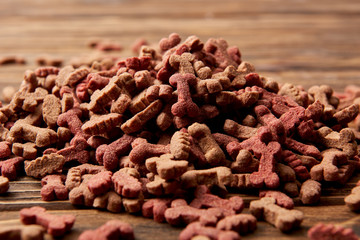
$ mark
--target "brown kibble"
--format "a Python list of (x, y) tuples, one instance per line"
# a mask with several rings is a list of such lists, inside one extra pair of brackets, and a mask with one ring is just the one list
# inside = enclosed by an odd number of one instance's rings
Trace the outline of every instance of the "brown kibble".
[[(93, 206), (94, 200), (96, 196), (90, 191), (88, 187), (88, 183), (94, 175), (95, 174), (85, 174), (81, 176), (79, 182), (80, 180), (79, 185), (75, 186), (69, 192), (69, 199), (71, 203), (71, 204), (75, 205), (86, 206)], [(69, 188), (67, 184), (67, 188)]]
[(351, 191), (350, 195), (346, 196), (344, 200), (347, 207), (352, 211), (359, 211), (360, 209), (360, 186), (355, 186)]
[(65, 159), (64, 157), (60, 155), (55, 153), (50, 153), (52, 154), (47, 154), (43, 155), (43, 156), (31, 161), (26, 161), (24, 162), (25, 166), (25, 171), (28, 176), (31, 176), (37, 178), (41, 178), (49, 174), (60, 173), (61, 173), (63, 166), (65, 163)]
[(310, 179), (306, 181), (301, 185), (301, 186), (299, 198), (303, 204), (313, 204), (317, 203), (320, 199), (321, 193), (321, 183), (320, 183), (317, 181)]
[(243, 149), (241, 149), (238, 154), (234, 162), (231, 163), (231, 167), (232, 172), (237, 173), (250, 173), (258, 170), (259, 165), (259, 161), (257, 159), (253, 158), (252, 154), (247, 150)]
[(224, 167), (214, 167), (214, 168), (198, 170), (190, 170), (184, 173), (180, 178), (183, 188), (187, 189), (189, 188), (196, 187), (199, 185), (205, 185), (209, 187), (215, 185), (222, 187), (229, 185), (232, 181), (232, 174), (230, 168)]
[(224, 163), (225, 161), (225, 157), (224, 153), (215, 140), (211, 134), (211, 132), (209, 128), (204, 124), (195, 123), (188, 127), (188, 131), (191, 136), (195, 139), (196, 139), (199, 144), (200, 147), (204, 153), (207, 161), (211, 166), (218, 166)]
[(182, 192), (180, 188), (181, 186), (178, 180), (166, 180), (159, 177), (161, 176), (156, 175), (151, 178), (150, 182), (146, 183), (146, 188), (149, 193), (154, 195), (157, 196), (171, 195), (175, 195)]
[(0, 67), (1, 65), (16, 64), (24, 64), (26, 63), (26, 59), (25, 61), (24, 57), (20, 56), (14, 56), (10, 55), (8, 56), (1, 56), (0, 59)]
[(260, 198), (267, 197), (274, 198), (276, 202), (276, 204), (284, 208), (288, 209), (292, 209), (294, 206), (294, 202), (290, 197), (283, 193), (279, 191), (271, 190), (260, 190), (259, 195)]
[(53, 128), (56, 126), (58, 116), (61, 114), (61, 103), (60, 99), (53, 95), (49, 94), (44, 98), (43, 102), (42, 111), (43, 118), (48, 127)]
[(156, 157), (148, 158), (145, 163), (147, 169), (151, 172), (155, 174), (157, 174), (163, 179), (168, 180), (172, 179), (176, 179), (182, 175), (183, 173), (187, 171), (188, 167), (188, 162), (185, 160), (173, 160), (173, 158), (172, 154), (165, 154), (158, 157)]
[(180, 131), (176, 131), (172, 136), (171, 138), (170, 145), (170, 153), (173, 155), (174, 159), (186, 160), (189, 156), (191, 142), (190, 144), (190, 137), (188, 133)]
[(10, 103), (10, 102), (15, 94), (16, 92), (16, 91), (15, 87), (11, 86), (7, 86), (3, 88), (1, 93), (2, 97), (2, 101), (6, 103)]
[(240, 237), (238, 233), (234, 231), (222, 230), (219, 229), (212, 226), (207, 226), (203, 224), (200, 222), (194, 222), (187, 225), (187, 227), (180, 233), (179, 238), (179, 240), (204, 240), (219, 239), (236, 240), (240, 240)]
[(0, 237), (1, 239), (12, 240), (44, 240), (44, 236), (45, 230), (42, 226), (36, 225), (21, 225), (19, 226), (6, 226), (0, 227)]
[(105, 209), (106, 209), (111, 212), (118, 213), (123, 211), (123, 207), (122, 200), (121, 196), (112, 190), (111, 190), (102, 195), (98, 196), (94, 198), (92, 206), (96, 208)]
[(22, 223), (27, 225), (32, 224), (37, 224), (42, 226), (47, 229), (47, 232), (54, 237), (63, 236), (66, 232), (70, 231), (75, 221), (75, 215), (65, 215), (59, 216), (53, 215), (46, 213), (46, 209), (38, 206), (28, 208), (24, 208), (20, 210), (20, 219)]
[(235, 215), (227, 216), (223, 219), (218, 222), (216, 226), (217, 229), (230, 231), (234, 231), (243, 235), (247, 234), (256, 230), (257, 226), (257, 221), (255, 217), (253, 215), (249, 214), (237, 214)]
[(55, 131), (50, 129), (42, 128), (30, 125), (31, 124), (23, 123), (17, 123), (12, 127), (7, 136), (7, 141), (11, 142), (11, 143), (15, 142), (19, 139), (35, 143), (36, 147), (44, 147), (52, 144), (57, 142), (57, 135)]
[(8, 190), (10, 185), (9, 184), (9, 179), (7, 177), (1, 176), (0, 177), (0, 194), (6, 193)]
[(107, 133), (113, 131), (116, 126), (121, 123), (122, 117), (122, 115), (115, 113), (111, 113), (103, 115), (94, 117), (93, 117), (88, 121), (84, 123), (81, 127), (82, 131), (86, 134), (93, 135), (102, 135)]
[(142, 186), (140, 180), (139, 182), (140, 175), (138, 171), (136, 169), (132, 168), (123, 168), (113, 174), (112, 179), (112, 180), (114, 184), (114, 190), (120, 195), (126, 198), (137, 198), (140, 194), (142, 190)]
[(89, 164), (83, 164), (78, 166), (70, 168), (68, 172), (65, 184), (65, 185), (69, 191), (76, 187), (80, 185), (82, 180), (81, 180), (83, 175), (88, 174), (96, 174), (102, 171), (106, 171), (106, 169), (102, 166), (95, 165)]
[(162, 109), (162, 105), (161, 100), (156, 100), (149, 105), (143, 110), (135, 115), (131, 118), (121, 125), (121, 129), (123, 130), (125, 134), (129, 134), (140, 131), (149, 120), (156, 117), (161, 110)]
[(273, 225), (277, 228), (283, 232), (287, 232), (295, 228), (299, 227), (303, 219), (303, 214), (301, 211), (292, 209), (290, 210), (283, 208), (275, 204), (276, 200), (270, 197), (265, 197), (259, 200), (255, 200), (250, 202), (250, 210), (251, 214), (255, 216), (258, 219), (263, 219)]
[(310, 171), (311, 179), (318, 181), (341, 181), (341, 173), (340, 166), (348, 163), (348, 158), (346, 154), (342, 151), (334, 148), (330, 148), (322, 152), (323, 159), (322, 160), (319, 164), (312, 167)]
[(180, 34), (175, 33), (171, 33), (168, 38), (162, 38), (159, 43), (159, 46), (162, 51), (166, 51), (170, 49), (171, 48), (175, 47), (176, 45), (180, 43), (181, 39), (179, 35)]
[(223, 128), (226, 133), (239, 139), (243, 139), (242, 140), (250, 138), (256, 134), (257, 130), (257, 128), (255, 128), (239, 124), (234, 121), (230, 119), (226, 119), (228, 120), (225, 120), (224, 126)]
[(221, 209), (217, 208), (199, 209), (189, 206), (184, 199), (177, 199), (172, 201), (171, 205), (172, 206), (165, 211), (165, 219), (169, 224), (178, 226), (181, 225), (186, 225), (192, 222), (199, 221), (205, 225), (210, 225), (214, 226), (218, 221), (219, 219), (223, 217), (223, 213)]

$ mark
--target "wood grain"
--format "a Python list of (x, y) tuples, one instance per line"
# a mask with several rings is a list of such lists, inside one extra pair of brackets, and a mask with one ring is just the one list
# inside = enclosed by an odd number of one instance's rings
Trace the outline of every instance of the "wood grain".
[[(22, 80), (25, 69), (36, 69), (35, 58), (44, 54), (61, 57), (68, 61), (73, 57), (93, 53), (86, 45), (87, 40), (94, 37), (111, 39), (121, 42), (127, 50), (119, 53), (123, 57), (133, 55), (128, 49), (135, 40), (142, 36), (153, 43), (173, 32), (177, 32), (184, 38), (190, 35), (198, 35), (204, 42), (210, 37), (221, 37), (227, 40), (229, 44), (238, 46), (242, 53), (242, 59), (253, 63), (260, 74), (271, 77), (281, 83), (289, 82), (302, 85), (306, 88), (315, 84), (327, 84), (340, 92), (347, 84), (358, 84), (360, 79), (360, 0), (344, 0), (340, 1), (322, 0), (315, 1), (305, 0), (246, 0), (242, 1), (232, 0), (219, 1), (161, 0), (124, 1), (116, 0), (103, 1), (99, 0), (56, 0), (50, 1), (2, 0), (0, 6), (0, 56), (13, 55), (23, 55), (27, 61), (27, 65), (12, 65), (0, 66), (0, 89), (8, 85), (18, 86)], [(21, 224), (18, 219), (19, 209), (36, 205), (42, 205), (55, 214), (74, 213), (77, 218), (73, 231), (62, 239), (75, 239), (84, 230), (100, 226), (107, 220), (115, 218), (123, 219), (134, 226), (136, 239), (176, 239), (181, 229), (126, 213), (116, 214), (90, 209), (80, 209), (65, 201), (43, 202), (40, 197), (40, 182), (27, 176), (12, 182), (8, 193), (0, 197), (0, 226)], [(244, 239), (305, 239), (307, 230), (313, 225), (320, 221), (351, 227), (360, 236), (360, 216), (348, 210), (344, 204), (343, 200), (360, 176), (356, 175), (344, 186), (324, 186), (320, 205), (304, 207), (295, 198), (296, 208), (304, 212), (305, 218), (301, 228), (289, 234), (284, 234), (264, 222), (260, 222), (256, 233), (245, 236)], [(257, 197), (246, 193), (236, 193), (245, 198), (246, 204)]]

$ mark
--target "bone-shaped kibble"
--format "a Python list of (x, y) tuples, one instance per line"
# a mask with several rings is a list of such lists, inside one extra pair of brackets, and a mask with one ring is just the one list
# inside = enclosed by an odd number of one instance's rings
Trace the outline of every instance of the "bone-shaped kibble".
[(330, 99), (333, 93), (333, 89), (330, 86), (326, 85), (323, 85), (319, 86), (312, 86), (308, 91), (309, 95), (310, 95), (314, 98), (314, 102), (315, 101), (319, 100), (324, 106), (324, 108), (323, 115), (325, 119), (328, 119), (333, 116), (333, 115), (335, 111), (335, 107), (330, 103)]
[(69, 193), (69, 199), (71, 203), (71, 204), (75, 205), (86, 206), (93, 206), (93, 203), (96, 196), (90, 191), (88, 187), (88, 183), (94, 175), (92, 174), (85, 174), (81, 176), (81, 183), (77, 186), (71, 189)]
[(82, 110), (79, 108), (73, 108), (65, 112), (58, 116), (57, 123), (60, 127), (68, 127), (74, 136), (75, 135), (83, 134), (81, 128), (83, 124), (81, 120), (80, 119), (82, 116)]
[(142, 71), (138, 71), (134, 74), (134, 78), (136, 86), (138, 90), (147, 88), (148, 87), (154, 84), (154, 78), (152, 78), (151, 73), (147, 70), (140, 70)]
[(122, 197), (112, 190), (111, 190), (102, 195), (98, 196), (94, 198), (92, 206), (96, 208), (105, 209), (106, 209), (111, 212), (118, 213), (123, 211), (123, 208)]
[(329, 224), (319, 223), (314, 226), (308, 230), (307, 234), (310, 240), (324, 240), (333, 239), (352, 240), (356, 240), (360, 239), (358, 237), (351, 228), (347, 228), (340, 226), (336, 226), (332, 224)]
[(258, 160), (253, 158), (252, 154), (247, 150), (243, 149), (241, 149), (238, 154), (234, 162), (231, 163), (231, 170), (235, 173), (244, 173), (257, 171), (259, 166), (259, 162)]
[(319, 143), (327, 147), (328, 148), (333, 148), (342, 149), (344, 153), (346, 153), (349, 158), (351, 158), (357, 154), (357, 146), (355, 142), (355, 137), (353, 131), (349, 128), (344, 128), (339, 132), (334, 131), (328, 127), (323, 127), (318, 130), (318, 131), (320, 139), (319, 138)]
[(98, 73), (89, 73), (87, 76), (87, 83), (86, 87), (91, 90), (94, 91), (98, 89), (102, 89), (103, 88), (109, 83), (110, 79), (110, 78), (102, 76)]
[(105, 168), (109, 170), (113, 170), (119, 166), (119, 156), (123, 155), (129, 152), (131, 148), (131, 144), (135, 138), (129, 135), (124, 134), (122, 137), (108, 145), (104, 144), (105, 145), (100, 145), (96, 150), (96, 159), (98, 163), (104, 165)]
[(250, 210), (251, 214), (255, 216), (258, 219), (263, 219), (273, 225), (280, 230), (284, 232), (287, 232), (295, 228), (299, 227), (303, 219), (303, 214), (301, 211), (292, 209), (290, 210), (283, 208), (275, 204), (275, 199), (273, 198), (265, 197), (259, 200), (255, 200), (250, 202)]
[(235, 67), (238, 67), (238, 63), (231, 58), (227, 51), (228, 47), (228, 46), (227, 42), (223, 39), (217, 39), (211, 38), (205, 43), (204, 48), (204, 50), (208, 53), (212, 54), (214, 57), (216, 61), (216, 66), (224, 70), (227, 66), (232, 65)]
[(259, 196), (260, 198), (267, 197), (274, 198), (276, 202), (276, 204), (284, 208), (288, 209), (292, 209), (294, 206), (294, 202), (290, 197), (283, 193), (279, 191), (271, 190), (260, 190), (259, 192)]
[(183, 190), (180, 189), (181, 186), (178, 180), (166, 180), (159, 177), (161, 176), (155, 175), (151, 180), (150, 182), (146, 183), (146, 188), (149, 193), (154, 195), (156, 196), (173, 195), (175, 195)]
[(81, 80), (87, 77), (87, 76), (90, 72), (88, 68), (83, 67), (75, 70), (69, 74), (63, 83), (63, 85), (67, 85), (71, 87), (75, 87)]
[(42, 102), (44, 98), (48, 93), (49, 92), (45, 89), (39, 87), (37, 88), (36, 88), (34, 92), (23, 92), (19, 91), (14, 95), (12, 103), (13, 102), (14, 103), (16, 107), (22, 108), (24, 111), (33, 112), (35, 111), (37, 105), (38, 105)]
[(232, 178), (230, 183), (229, 186), (230, 187), (237, 190), (246, 190), (253, 189), (254, 187), (251, 182), (250, 179), (250, 175), (252, 175), (248, 173), (246, 174), (232, 174)]
[(75, 215), (66, 215), (58, 216), (46, 213), (46, 209), (41, 207), (35, 206), (36, 207), (26, 208), (20, 210), (20, 219), (22, 223), (27, 225), (32, 224), (37, 224), (42, 226), (47, 229), (47, 232), (54, 237), (63, 236), (66, 232), (70, 231), (75, 221)]
[(342, 151), (334, 148), (330, 148), (322, 152), (323, 159), (322, 160), (320, 164), (316, 165), (311, 168), (310, 173), (311, 179), (318, 181), (337, 181), (341, 179), (340, 170), (338, 166), (343, 165), (348, 163), (348, 158), (346, 154)]
[(120, 123), (122, 119), (122, 115), (115, 113), (109, 113), (109, 114), (93, 117), (88, 121), (84, 123), (81, 127), (82, 131), (87, 134), (92, 135), (99, 135), (104, 134), (110, 132)]
[(131, 168), (123, 168), (113, 174), (112, 179), (112, 180), (114, 184), (114, 188), (115, 192), (116, 192), (122, 196), (128, 198), (137, 198), (141, 192), (142, 190), (142, 186), (140, 181), (139, 180), (140, 176), (139, 172), (135, 169)]
[(209, 188), (204, 185), (200, 185), (196, 188), (195, 193), (194, 192), (195, 197), (189, 205), (189, 206), (197, 208), (220, 208), (223, 212), (224, 216), (234, 215), (241, 212), (242, 211), (244, 207), (244, 203), (242, 198), (238, 196), (234, 196), (229, 198), (230, 199), (223, 199), (219, 197), (216, 195), (211, 194)]
[(227, 149), (228, 153), (232, 156), (241, 149), (246, 149), (254, 153), (254, 154), (260, 161), (259, 166), (259, 170), (251, 174), (250, 179), (254, 187), (262, 187), (265, 182), (266, 187), (273, 188), (277, 188), (280, 184), (278, 175), (275, 173), (275, 169), (276, 157), (280, 155), (281, 151), (281, 147), (279, 143), (271, 140), (273, 136), (268, 127), (263, 126), (258, 129), (257, 134), (252, 137), (240, 143), (233, 142), (227, 145)]
[(48, 175), (41, 179), (41, 184), (42, 186), (40, 194), (41, 193), (42, 200), (47, 201), (51, 201), (56, 199), (63, 200), (67, 199), (68, 197), (68, 191), (64, 184), (64, 182), (66, 178), (64, 175)]
[(257, 128), (246, 126), (239, 124), (236, 122), (230, 119), (226, 119), (224, 123), (224, 124), (223, 128), (226, 133), (239, 139), (246, 139), (250, 138), (256, 134), (257, 130)]
[(186, 115), (190, 117), (195, 117), (198, 115), (199, 111), (199, 107), (192, 101), (190, 91), (190, 85), (194, 85), (196, 82), (196, 77), (192, 74), (175, 74), (170, 77), (169, 82), (171, 85), (177, 88), (178, 97), (178, 101), (171, 107), (171, 111), (174, 116), (182, 117)]
[(195, 59), (194, 55), (188, 52), (186, 52), (179, 55), (171, 55), (169, 59), (169, 63), (173, 68), (178, 70), (179, 73), (184, 74), (188, 73), (191, 74), (195, 74), (194, 68), (193, 67), (193, 63)]
[(70, 168), (68, 172), (65, 184), (65, 185), (69, 191), (76, 187), (80, 185), (82, 180), (81, 181), (82, 175), (89, 174), (96, 174), (102, 171), (103, 171), (107, 170), (102, 166), (95, 165), (89, 164), (83, 164), (78, 166)]
[(1, 239), (12, 240), (44, 240), (44, 236), (45, 230), (42, 226), (36, 225), (20, 225), (18, 226), (8, 226), (0, 227), (0, 237)]
[(37, 151), (36, 146), (34, 143), (28, 142), (23, 144), (21, 143), (13, 143), (12, 147), (12, 151), (15, 155), (20, 156), (26, 159), (35, 159), (37, 155)]
[(122, 74), (118, 76), (114, 76), (110, 81), (103, 89), (99, 90), (97, 90), (92, 94), (91, 99), (89, 105), (89, 110), (93, 111), (94, 112), (103, 112), (105, 107), (110, 101), (115, 100), (119, 97), (121, 93), (125, 93), (128, 94), (127, 90), (121, 88), (127, 83), (125, 82), (129, 82), (133, 80), (131, 74), (127, 73), (122, 73)]
[(161, 198), (153, 198), (155, 199), (151, 199), (145, 202), (142, 207), (142, 215), (145, 217), (152, 218), (153, 216), (154, 221), (158, 222), (160, 223), (165, 221), (165, 211), (170, 207), (171, 201), (170, 199), (166, 198), (165, 199)]
[(129, 105), (130, 105), (131, 99), (127, 94), (121, 94), (117, 99), (116, 101), (112, 102), (110, 110), (111, 113), (115, 113), (122, 114), (126, 111)]
[(142, 163), (148, 158), (155, 156), (159, 156), (170, 152), (170, 150), (168, 145), (158, 145), (147, 143), (146, 141), (142, 141), (142, 142), (136, 140), (132, 143), (133, 147), (133, 148), (129, 154), (130, 160), (134, 163), (138, 164)]
[(284, 143), (285, 147), (296, 152), (300, 153), (300, 154), (314, 157), (318, 159), (322, 157), (321, 156), (319, 149), (318, 149), (313, 145), (305, 144), (301, 142), (295, 140), (295, 139), (287, 137)]
[(309, 100), (308, 93), (299, 87), (292, 85), (294, 84), (288, 83), (284, 83), (280, 88), (278, 94), (283, 96), (285, 95), (290, 97), (291, 98), (301, 106), (305, 107), (309, 104)]
[(93, 176), (88, 182), (87, 184), (90, 191), (96, 196), (101, 195), (107, 192), (112, 186), (112, 172), (108, 171), (101, 171)]
[(86, 149), (88, 146), (86, 139), (80, 135), (76, 135), (71, 141), (69, 146), (62, 149), (56, 152), (56, 153), (65, 157), (65, 162), (74, 161), (76, 161), (80, 163), (86, 163), (88, 162), (90, 158), (90, 154), (88, 150)]
[(16, 157), (1, 161), (0, 162), (0, 171), (2, 176), (7, 178), (10, 180), (15, 180), (19, 174), (23, 171), (23, 166), (24, 158), (22, 157)]
[(200, 147), (204, 153), (207, 161), (211, 166), (216, 166), (220, 165), (225, 162), (225, 157), (224, 153), (215, 140), (211, 134), (211, 132), (209, 128), (204, 124), (195, 123), (188, 127), (188, 131), (191, 136), (196, 139), (199, 144)]
[(162, 178), (166, 180), (172, 179), (176, 179), (182, 175), (183, 173), (187, 171), (188, 167), (188, 161), (184, 160), (173, 160), (173, 158), (172, 154), (165, 154), (158, 157), (156, 157), (148, 158), (145, 163), (147, 169), (151, 172), (155, 174), (157, 174)]
[(43, 118), (48, 127), (52, 128), (56, 126), (58, 116), (61, 114), (61, 103), (60, 99), (55, 96), (56, 95), (49, 94), (43, 99), (42, 112)]
[(170, 143), (170, 153), (173, 155), (174, 159), (180, 159), (184, 160), (188, 159), (190, 150), (190, 145), (191, 145), (190, 141), (190, 137), (188, 133), (187, 132), (177, 131), (172, 135)]
[(163, 84), (159, 85), (153, 85), (147, 88), (134, 97), (130, 102), (129, 107), (128, 107), (132, 114), (136, 115), (135, 114), (143, 110), (149, 105), (153, 102), (158, 99), (164, 100), (166, 102), (172, 98), (172, 94), (173, 90), (171, 86)]
[(223, 217), (223, 213), (221, 209), (217, 208), (199, 209), (189, 206), (184, 199), (177, 199), (172, 201), (171, 208), (168, 208), (165, 212), (165, 218), (168, 223), (172, 225), (179, 225), (188, 224), (195, 221), (199, 221), (205, 225), (215, 225), (219, 219)]
[(237, 214), (235, 215), (227, 216), (223, 219), (218, 222), (216, 226), (217, 229), (231, 231), (229, 230), (234, 231), (241, 234), (242, 235), (255, 231), (257, 227), (257, 220), (253, 215), (249, 214)]
[(276, 171), (279, 176), (280, 180), (285, 183), (289, 182), (293, 182), (296, 181), (296, 175), (294, 170), (289, 166), (281, 163), (277, 163), (275, 167), (276, 167)]
[(299, 197), (302, 203), (307, 205), (309, 204), (313, 204), (317, 203), (320, 199), (321, 193), (321, 183), (320, 183), (317, 181), (310, 179), (306, 180), (308, 181), (303, 182), (301, 186), (300, 191)]
[(135, 238), (133, 229), (130, 224), (127, 223), (119, 220), (111, 220), (106, 222), (106, 223), (94, 230), (88, 230), (84, 231), (79, 237), (78, 240), (108, 240), (115, 239), (134, 240)]
[(0, 177), (0, 194), (6, 193), (8, 190), (10, 185), (9, 184), (9, 179), (7, 177), (1, 176)]
[(310, 175), (308, 171), (304, 165), (303, 167), (302, 161), (292, 152), (288, 150), (283, 150), (282, 153), (283, 161), (287, 163), (288, 167), (289, 166), (295, 171), (296, 175), (299, 179), (300, 180), (306, 180), (310, 178)]
[(266, 106), (262, 105), (257, 105), (259, 106), (255, 106), (254, 110), (256, 114), (258, 121), (263, 125), (268, 127), (275, 136), (276, 140), (280, 141), (278, 142), (283, 142), (287, 133), (285, 128), (280, 119), (276, 118), (272, 113)]
[(206, 238), (201, 238), (198, 240), (203, 239), (201, 240), (208, 239), (219, 239), (236, 240), (240, 240), (240, 237), (238, 233), (234, 231), (228, 230), (221, 230), (221, 229), (210, 226), (206, 226), (200, 222), (195, 222), (191, 223), (181, 232), (179, 236), (179, 240), (189, 240), (198, 239), (195, 237), (199, 236), (204, 237)]
[(168, 38), (162, 38), (159, 42), (159, 46), (162, 51), (166, 51), (174, 47), (178, 44), (180, 43), (181, 39), (179, 35), (180, 34), (175, 33), (171, 33)]
[(28, 176), (31, 176), (37, 178), (41, 178), (49, 174), (60, 173), (61, 173), (63, 166), (65, 163), (65, 159), (64, 157), (60, 155), (55, 153), (50, 153), (52, 154), (46, 154), (41, 157), (38, 157), (37, 159), (30, 161), (26, 161), (24, 162), (25, 166), (25, 171)]
[(199, 185), (204, 185), (209, 186), (218, 185), (221, 187), (226, 186), (230, 184), (232, 180), (232, 174), (230, 168), (224, 167), (220, 166), (222, 167), (216, 167), (208, 169), (194, 170), (190, 170), (184, 173), (180, 178), (183, 188), (187, 189), (189, 188), (196, 187)]
[(352, 189), (350, 194), (347, 196), (346, 196), (344, 200), (347, 207), (352, 211), (359, 211), (360, 209), (360, 186), (357, 186)]
[(12, 127), (7, 136), (7, 141), (12, 142), (12, 143), (18, 140), (19, 139), (21, 139), (35, 143), (37, 147), (44, 147), (52, 144), (57, 142), (57, 135), (55, 131), (50, 129), (42, 128), (30, 125), (31, 124), (21, 123), (17, 123)]
[(140, 131), (148, 121), (157, 116), (161, 110), (163, 105), (161, 101), (162, 100), (156, 100), (150, 104), (143, 110), (135, 115), (120, 126), (122, 130), (125, 134), (129, 134)]

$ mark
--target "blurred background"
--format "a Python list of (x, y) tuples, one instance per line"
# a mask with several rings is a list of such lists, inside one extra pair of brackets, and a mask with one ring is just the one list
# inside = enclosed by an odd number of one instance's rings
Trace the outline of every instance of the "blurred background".
[(0, 65), (0, 86), (11, 84), (17, 86), (22, 80), (24, 70), (37, 68), (35, 58), (45, 54), (64, 59), (65, 64), (73, 57), (91, 53), (95, 51), (87, 46), (88, 39), (99, 38), (109, 39), (121, 43), (124, 50), (116, 54), (124, 57), (134, 55), (129, 48), (140, 36), (155, 45), (162, 37), (166, 37), (173, 32), (179, 33), (184, 39), (191, 35), (197, 35), (205, 42), (209, 37), (224, 38), (229, 44), (238, 46), (242, 54), (242, 59), (254, 64), (258, 73), (271, 77), (280, 82), (289, 82), (302, 85), (307, 88), (311, 85), (327, 83), (337, 90), (342, 90), (344, 85), (360, 82), (360, 0), (344, 0), (340, 1), (324, 0), (201, 0), (195, 1), (183, 0), (74, 0), (0, 0), (0, 56), (22, 55), (28, 64), (23, 65), (15, 64)]

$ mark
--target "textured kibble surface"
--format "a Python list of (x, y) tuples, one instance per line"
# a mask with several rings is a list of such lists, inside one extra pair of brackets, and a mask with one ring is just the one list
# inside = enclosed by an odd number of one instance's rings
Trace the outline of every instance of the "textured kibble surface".
[[(133, 43), (133, 55), (118, 53), (130, 51), (130, 43), (105, 38), (87, 39), (88, 49), (97, 53), (88, 57), (74, 54), (74, 59), (64, 59), (49, 55), (43, 55), (34, 60), (38, 66), (21, 65), (27, 68), (22, 83), (6, 96), (0, 107), (0, 170), (2, 182), (0, 209), (6, 216), (0, 218), (0, 225), (7, 219), (20, 227), (10, 231), (22, 236), (27, 230), (23, 224), (42, 225), (45, 230), (34, 232), (41, 239), (49, 234), (69, 239), (108, 239), (121, 237), (125, 239), (149, 239), (155, 236), (161, 239), (253, 239), (274, 235), (279, 238), (303, 237), (331, 239), (332, 236), (355, 239), (358, 233), (359, 191), (355, 185), (360, 167), (358, 145), (360, 140), (358, 86), (350, 86), (341, 91), (323, 82), (313, 82), (311, 87), (274, 81), (264, 73), (262, 64), (253, 65), (233, 42), (221, 37), (207, 37), (174, 33), (168, 33), (161, 39), (139, 39)], [(28, 63), (14, 58), (2, 61), (4, 66)]]

